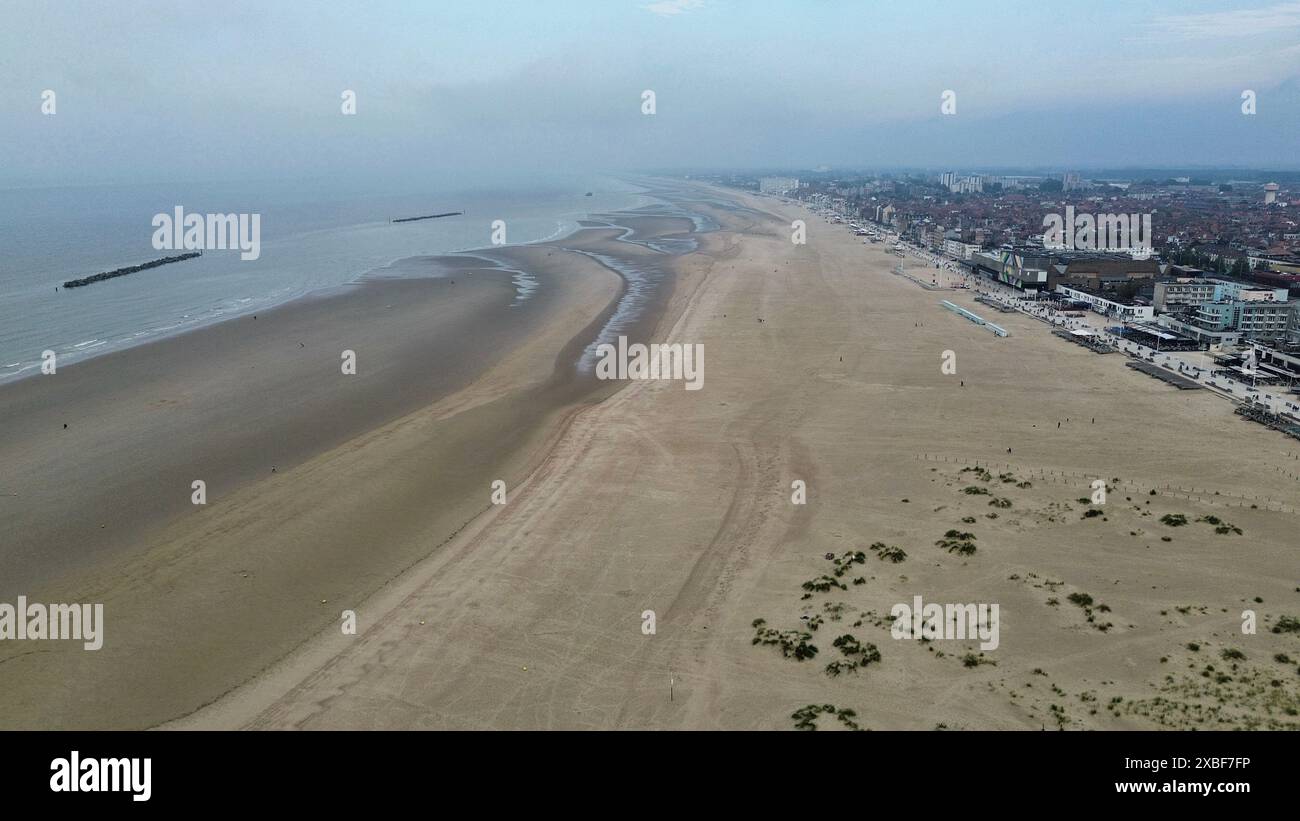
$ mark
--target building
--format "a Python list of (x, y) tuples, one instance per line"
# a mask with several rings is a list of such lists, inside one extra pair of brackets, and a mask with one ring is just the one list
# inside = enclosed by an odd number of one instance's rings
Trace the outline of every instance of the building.
[(1181, 311), (1161, 316), (1161, 324), (1188, 336), (1210, 344), (1235, 344), (1243, 340), (1276, 342), (1284, 345), (1294, 336), (1297, 326), (1296, 312), (1298, 303), (1268, 299), (1243, 300), (1235, 299), (1184, 306)]
[(1006, 247), (996, 250), (973, 252), (970, 258), (973, 269), (976, 273), (1023, 291), (1039, 292), (1048, 289), (1049, 271), (1055, 257), (1043, 254), (1042, 249), (1036, 246)]
[(1173, 332), (1165, 326), (1155, 325), (1148, 322), (1133, 322), (1126, 325), (1122, 333), (1124, 337), (1152, 349), (1170, 351), (1181, 351), (1196, 350), (1202, 347), (1202, 343), (1198, 340)]
[(1137, 288), (1152, 283), (1160, 273), (1159, 262), (1151, 259), (1138, 260), (1110, 255), (1104, 257), (1094, 256), (1083, 256), (1066, 259), (1065, 263), (1052, 266), (1050, 281), (1051, 288), (1061, 285), (1097, 292), (1113, 290), (1123, 287)]
[(1264, 186), (1264, 203), (1267, 205), (1275, 203), (1279, 186), (1275, 183), (1269, 183)]
[(1129, 322), (1154, 320), (1155, 315), (1154, 306), (1142, 304), (1114, 295), (1105, 295), (1058, 284), (1053, 290), (1072, 302), (1088, 304), (1093, 311), (1106, 316)]
[(1233, 306), (1235, 326), (1242, 334), (1243, 338), (1265, 340), (1285, 340), (1296, 303), (1267, 301), (1237, 301), (1228, 304)]
[(945, 172), (939, 176), (940, 184), (946, 188), (952, 193), (974, 193), (983, 191), (985, 178), (981, 175), (960, 175), (953, 172)]
[(1250, 302), (1287, 302), (1288, 288), (1270, 288), (1213, 278), (1177, 278), (1171, 281), (1159, 282), (1154, 284), (1153, 304), (1159, 312), (1176, 312), (1180, 307), (1209, 303), (1237, 301)]
[(785, 177), (761, 177), (759, 180), (759, 193), (785, 194), (796, 191), (799, 187), (799, 181), (797, 178)]
[(1272, 378), (1275, 382), (1292, 386), (1300, 382), (1300, 357), (1264, 346), (1255, 346), (1257, 368), (1259, 372)]
[(950, 239), (945, 239), (943, 251), (946, 255), (955, 259), (966, 260), (970, 260), (973, 254), (980, 250), (980, 246), (976, 244), (964, 242), (958, 239)]
[(1172, 281), (1154, 283), (1153, 306), (1161, 313), (1170, 312), (1178, 307), (1221, 300), (1222, 296), (1222, 288), (1219, 281), (1201, 278), (1179, 278)]
[(1249, 265), (1253, 270), (1258, 271), (1286, 274), (1300, 274), (1300, 258), (1291, 255), (1264, 253), (1248, 256)]
[(947, 231), (941, 226), (936, 226), (929, 231), (927, 248), (939, 254), (943, 251), (946, 240)]

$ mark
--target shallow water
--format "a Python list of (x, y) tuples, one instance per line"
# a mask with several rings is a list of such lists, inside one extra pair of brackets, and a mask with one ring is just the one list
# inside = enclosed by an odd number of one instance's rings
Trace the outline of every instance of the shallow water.
[[(321, 185), (244, 187), (227, 184), (195, 186), (137, 186), (0, 190), (0, 381), (38, 372), (43, 350), (55, 351), (60, 365), (281, 304), (304, 295), (356, 281), (371, 273), (400, 277), (405, 269), (389, 264), (412, 256), (444, 254), (490, 246), (494, 220), (505, 222), (507, 245), (542, 241), (570, 234), (589, 212), (636, 208), (648, 203), (641, 186), (613, 179), (575, 183), (572, 188), (516, 192), (438, 192), (399, 195), (333, 191)], [(56, 289), (64, 281), (173, 254), (152, 248), (153, 215), (172, 211), (179, 204), (189, 213), (256, 213), (261, 215), (260, 257), (243, 261), (238, 250), (206, 252), (202, 257), (139, 272), (74, 290)], [(460, 210), (465, 215), (394, 224), (392, 218)], [(516, 285), (522, 301), (537, 285), (525, 272), (517, 272)]]

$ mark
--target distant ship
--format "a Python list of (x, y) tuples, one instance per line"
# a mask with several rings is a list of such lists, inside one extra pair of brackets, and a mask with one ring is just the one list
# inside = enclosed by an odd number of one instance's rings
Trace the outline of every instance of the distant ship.
[(586, 197), (590, 197), (593, 196), (593, 193), (589, 191), (585, 195)]

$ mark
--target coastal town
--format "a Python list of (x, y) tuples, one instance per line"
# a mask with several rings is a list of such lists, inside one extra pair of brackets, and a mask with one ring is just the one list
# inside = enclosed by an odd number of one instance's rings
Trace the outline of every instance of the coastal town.
[[(429, 756), (404, 743), (467, 742), (473, 769), (506, 738), (548, 747), (555, 733), (602, 747), (586, 781), (621, 784), (648, 752), (673, 777), (702, 772), (733, 744), (859, 750), (885, 740), (898, 760), (926, 762), (870, 783), (875, 798), (970, 804), (975, 795), (1044, 807), (1108, 802), (1122, 792), (1195, 794), (1240, 815), (1239, 799), (1287, 792), (1300, 708), (1300, 0), (1101, 0), (1084, 4), (682, 0), (225, 4), (8, 0), (0, 9), (0, 134), (0, 683), (1, 764), (21, 805), (220, 806), (279, 800), (301, 813), (428, 797)], [(546, 797), (574, 770), (572, 758), (535, 767), (525, 745), (524, 783)], [(976, 740), (978, 767), (951, 753)]]
[[(1053, 176), (990, 176), (952, 173), (869, 176), (810, 180), (792, 176), (726, 176), (717, 182), (801, 205), (827, 224), (841, 226), (869, 245), (881, 245), (902, 259), (893, 271), (931, 290), (964, 291), (992, 312), (1019, 312), (1042, 321), (1054, 335), (1102, 354), (1123, 353), (1128, 365), (1182, 389), (1207, 389), (1239, 404), (1237, 414), (1300, 439), (1300, 184), (1182, 177), (1159, 180), (1091, 180), (1069, 171)], [(1086, 229), (1064, 237), (1051, 229), (1062, 224)], [(1001, 329), (975, 313), (974, 320)], [(1105, 242), (1118, 233), (1121, 242)]]

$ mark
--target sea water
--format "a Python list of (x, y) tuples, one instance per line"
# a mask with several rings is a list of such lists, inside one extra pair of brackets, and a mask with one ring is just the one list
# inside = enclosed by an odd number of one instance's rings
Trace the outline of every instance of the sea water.
[[(353, 185), (345, 189), (326, 181), (243, 184), (224, 183), (0, 189), (0, 382), (39, 372), (44, 350), (54, 351), (60, 365), (277, 305), (307, 294), (349, 284), (397, 260), (418, 255), (435, 255), (492, 246), (494, 222), (504, 223), (506, 245), (536, 242), (568, 235), (589, 214), (644, 207), (649, 201), (635, 183), (601, 177), (508, 190), (465, 192), (410, 185), (402, 194)], [(261, 248), (257, 260), (242, 259), (239, 250), (208, 251), (203, 256), (72, 289), (61, 288), (62, 282), (170, 255), (152, 246), (154, 215), (172, 212), (179, 205), (188, 213), (260, 214)], [(464, 215), (395, 224), (392, 219), (463, 210)]]

